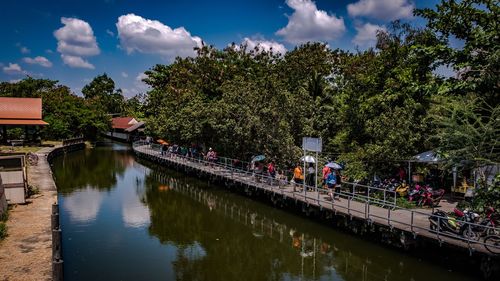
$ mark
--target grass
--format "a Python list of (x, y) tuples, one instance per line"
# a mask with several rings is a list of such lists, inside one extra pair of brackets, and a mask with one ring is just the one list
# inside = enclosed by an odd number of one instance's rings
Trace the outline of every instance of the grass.
[(31, 197), (32, 196), (40, 193), (40, 191), (38, 187), (34, 185), (28, 185), (28, 189), (27, 193), (28, 197)]
[(42, 146), (14, 146), (14, 147), (6, 145), (0, 145), (0, 152), (17, 153), (27, 153), (31, 152), (33, 153), (39, 150), (44, 146), (51, 145), (58, 146), (56, 145), (60, 145), (63, 143), (60, 141), (54, 141), (48, 140), (42, 142)]

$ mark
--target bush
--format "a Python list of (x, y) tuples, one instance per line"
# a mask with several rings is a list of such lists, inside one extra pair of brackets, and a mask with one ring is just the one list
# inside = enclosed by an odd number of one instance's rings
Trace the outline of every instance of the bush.
[(2, 240), (7, 237), (8, 233), (7, 235), (7, 227), (5, 223), (4, 222), (0, 222), (0, 240)]
[(475, 195), (472, 201), (472, 209), (479, 213), (483, 213), (487, 207), (492, 207), (496, 209), (496, 210), (500, 210), (500, 173), (495, 178), (492, 183), (480, 184), (476, 191)]
[(31, 197), (32, 196), (40, 193), (40, 191), (38, 187), (33, 185), (28, 185), (28, 189), (27, 193), (28, 197)]

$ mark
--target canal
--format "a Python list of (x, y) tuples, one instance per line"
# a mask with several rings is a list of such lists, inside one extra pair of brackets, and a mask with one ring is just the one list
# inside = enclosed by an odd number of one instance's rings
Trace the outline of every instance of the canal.
[(464, 275), (386, 247), (359, 239), (326, 226), (230, 192), (224, 189), (135, 158), (128, 146), (113, 144), (108, 146), (77, 151), (54, 159), (53, 170), (58, 190), (61, 226), (63, 230), (64, 279), (69, 281), (90, 280), (334, 280), (440, 280), (475, 280)]

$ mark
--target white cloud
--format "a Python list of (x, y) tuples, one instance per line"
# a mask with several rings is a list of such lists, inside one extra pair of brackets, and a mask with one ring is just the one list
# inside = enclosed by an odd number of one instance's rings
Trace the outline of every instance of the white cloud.
[(55, 31), (54, 34), (58, 41), (57, 51), (60, 53), (64, 63), (71, 67), (76, 67), (93, 69), (94, 66), (82, 58), (86, 56), (93, 56), (99, 54), (100, 50), (98, 46), (91, 26), (85, 21), (75, 18), (68, 18), (62, 17), (61, 22), (64, 26)]
[(146, 19), (134, 14), (127, 14), (119, 17), (116, 24), (121, 45), (129, 54), (135, 51), (143, 53), (159, 54), (168, 58), (172, 58), (176, 56), (191, 56), (195, 54), (193, 47), (201, 47), (202, 43), (202, 39), (196, 36), (192, 36), (184, 27), (180, 27), (173, 29), (159, 21)]
[(10, 82), (8, 83), (14, 84), (19, 82), (23, 80), (21, 79), (12, 79), (8, 81)]
[(114, 32), (108, 29), (106, 29), (106, 33), (112, 37), (114, 37), (115, 36)]
[(379, 19), (386, 20), (390, 20), (406, 18), (411, 18), (415, 7), (414, 3), (410, 0), (359, 0), (358, 2), (350, 4), (346, 7), (350, 16), (364, 16)]
[(4, 67), (3, 68), (3, 72), (10, 75), (23, 74), (27, 73), (23, 70), (22, 69), (19, 64), (14, 63), (9, 63), (9, 65)]
[(343, 18), (339, 18), (322, 10), (318, 10), (316, 4), (310, 0), (286, 0), (286, 4), (295, 11), (289, 18), (287, 26), (277, 31), (276, 35), (283, 36), (286, 41), (294, 44), (307, 42), (308, 41), (329, 41), (338, 38), (344, 33), (346, 29)]
[(17, 43), (16, 45), (19, 49), (22, 54), (27, 54), (31, 52), (32, 51), (28, 48), (22, 45), (20, 44), (22, 43)]
[(34, 58), (27, 57), (23, 58), (23, 61), (29, 64), (37, 64), (44, 67), (52, 67), (52, 62), (51, 62), (46, 58), (42, 56), (38, 56)]
[(259, 50), (263, 50), (268, 52), (272, 50), (274, 54), (275, 53), (286, 54), (287, 50), (284, 45), (279, 43), (275, 41), (259, 40), (257, 39), (253, 40), (247, 37), (245, 37), (241, 44), (243, 45), (247, 45), (247, 49), (248, 51), (252, 50), (257, 47), (258, 47)]
[(129, 75), (125, 72), (121, 72), (121, 76), (125, 78), (129, 77), (127, 76)]
[(92, 64), (85, 60), (81, 57), (77, 56), (67, 55), (62, 54), (61, 57), (64, 63), (65, 64), (71, 67), (76, 68), (83, 68), (92, 69), (96, 68)]
[(45, 52), (49, 54), (52, 54), (54, 52), (50, 49), (46, 49)]
[(369, 23), (365, 23), (364, 25), (356, 26), (355, 28), (357, 32), (357, 33), (352, 42), (357, 45), (362, 47), (366, 47), (372, 45), (376, 43), (377, 37), (376, 39), (377, 31), (386, 31), (386, 27)]

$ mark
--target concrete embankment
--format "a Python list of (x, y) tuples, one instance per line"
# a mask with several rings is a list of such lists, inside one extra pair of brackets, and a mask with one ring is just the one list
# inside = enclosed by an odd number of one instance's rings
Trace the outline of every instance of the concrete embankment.
[(0, 242), (0, 281), (6, 281), (21, 280), (26, 281), (31, 280), (35, 281), (48, 280), (52, 280), (52, 237), (51, 224), (52, 204), (57, 201), (57, 189), (53, 179), (49, 161), (56, 155), (65, 151), (84, 148), (84, 144), (77, 144), (69, 147), (65, 147), (43, 148), (36, 153), (39, 159), (36, 166), (30, 166), (28, 170), (28, 183), (32, 186), (38, 188), (40, 192), (28, 199), (26, 204), (13, 206), (9, 213), (9, 220), (7, 221), (8, 233), (8, 237), (4, 240)]

